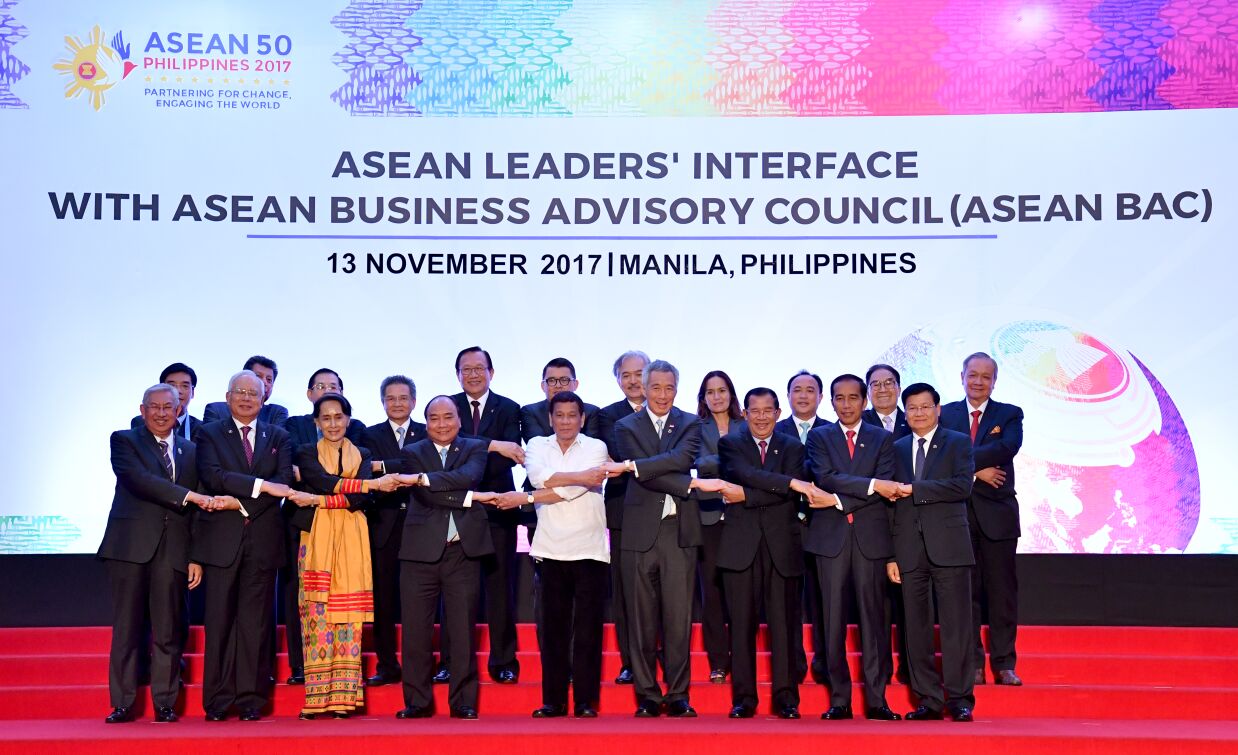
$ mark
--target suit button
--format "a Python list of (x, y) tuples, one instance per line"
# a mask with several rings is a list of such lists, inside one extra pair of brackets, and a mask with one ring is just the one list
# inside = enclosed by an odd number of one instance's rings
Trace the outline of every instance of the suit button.
[(401, 511), (402, 510), (406, 510), (407, 506), (407, 504), (403, 504), (403, 502), (400, 506)]

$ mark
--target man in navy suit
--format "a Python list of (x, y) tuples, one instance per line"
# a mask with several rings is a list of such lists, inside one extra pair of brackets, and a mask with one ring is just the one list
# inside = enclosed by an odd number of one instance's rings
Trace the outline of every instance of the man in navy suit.
[(732, 670), (732, 718), (753, 718), (758, 705), (756, 662), (756, 639), (762, 607), (770, 631), (773, 710), (782, 719), (799, 719), (799, 669), (794, 647), (802, 647), (802, 631), (795, 608), (803, 594), (800, 581), (804, 568), (798, 507), (801, 494), (817, 501), (823, 493), (804, 478), (804, 447), (792, 436), (774, 431), (780, 410), (774, 390), (760, 387), (749, 390), (744, 399), (747, 431), (733, 432), (718, 439), (720, 480), (699, 480), (698, 488), (708, 491), (715, 487), (726, 503), (718, 562), (729, 604)]
[(414, 486), (409, 500), (399, 555), (402, 621), (403, 691), (405, 707), (397, 713), (397, 719), (426, 718), (434, 715), (432, 631), (440, 599), (444, 602), (441, 633), (451, 645), (449, 704), (451, 718), (477, 719), (478, 676), (474, 636), (482, 560), (494, 554), (491, 530), (481, 503), (472, 500), (485, 475), (487, 442), (460, 435), (460, 418), (453, 398), (438, 395), (426, 405), (427, 437), (403, 448), (401, 483)]
[(961, 377), (967, 398), (942, 407), (941, 421), (943, 426), (970, 435), (977, 472), (968, 507), (969, 524), (976, 560), (972, 584), (973, 622), (975, 629), (975, 684), (985, 684), (984, 651), (980, 635), (983, 609), (987, 604), (990, 632), (990, 663), (996, 684), (1019, 686), (1023, 683), (1016, 673), (1017, 593), (1016, 552), (1020, 529), (1019, 505), (1016, 497), (1014, 459), (1022, 444), (1023, 412), (1019, 407), (990, 399), (999, 372), (996, 362), (987, 353), (977, 352), (965, 358)]
[[(549, 400), (556, 394), (567, 391), (576, 392), (578, 385), (574, 365), (570, 360), (560, 357), (551, 360), (543, 367), (541, 387), (546, 399), (521, 407), (520, 415), (522, 440), (526, 443), (533, 438), (550, 436), (555, 434), (550, 422)], [(585, 402), (585, 423), (583, 432), (588, 436), (597, 438), (600, 408)], [(526, 490), (532, 489), (526, 484)]]
[[(167, 366), (160, 374), (158, 383), (169, 385), (176, 389), (180, 404), (173, 431), (177, 436), (190, 440), (195, 440), (199, 428), (203, 421), (189, 414), (189, 405), (193, 398), (198, 379), (195, 371), (186, 364), (178, 362)], [(144, 418), (139, 414), (131, 419), (131, 428), (135, 429), (145, 425)]]
[(887, 563), (894, 556), (886, 501), (876, 490), (877, 481), (892, 479), (894, 468), (893, 437), (883, 429), (864, 423), (861, 416), (867, 401), (866, 384), (856, 375), (846, 374), (835, 377), (830, 386), (831, 402), (839, 421), (813, 430), (808, 435), (806, 462), (811, 480), (834, 498), (825, 507), (813, 503), (804, 549), (815, 555), (823, 612), (826, 619), (826, 660), (831, 693), (830, 706), (821, 718), (831, 720), (852, 718), (852, 688), (846, 648), (847, 620), (852, 596), (859, 609), (866, 719), (875, 720), (898, 720), (899, 716), (888, 708), (884, 694), (892, 669), (890, 622), (886, 611)]
[[(630, 636), (627, 613), (623, 572), (618, 555), (622, 550), (622, 537), (623, 505), (627, 481), (623, 475), (609, 479), (604, 488), (604, 500), (611, 553), (611, 590), (610, 611), (621, 659), (621, 668), (615, 680), (616, 684), (626, 685), (634, 682), (631, 670)], [(651, 361), (646, 353), (636, 350), (630, 350), (620, 355), (615, 361), (612, 369), (616, 382), (624, 394), (623, 398), (601, 409), (598, 414), (597, 437), (607, 444), (608, 453), (612, 461), (621, 458), (614, 429), (617, 422), (643, 409), (645, 398), (642, 376), (645, 368)]]
[[(198, 449), (199, 476), (208, 494), (238, 498), (237, 507), (198, 512), (192, 530), (191, 561), (202, 564), (206, 583), (203, 703), (208, 721), (224, 721), (232, 705), (239, 707), (242, 721), (258, 721), (270, 695), (270, 639), (274, 632), (273, 595), (276, 570), (285, 563), (283, 523), (278, 511), (281, 499), (290, 494), (293, 479), (292, 446), (285, 431), (258, 419), (264, 393), (261, 379), (254, 372), (243, 371), (230, 378), (227, 396), (231, 417), (203, 426)], [(294, 634), (288, 645), (299, 644)]]
[[(281, 405), (268, 403), (278, 374), (278, 368), (274, 361), (264, 356), (255, 355), (247, 359), (242, 369), (250, 371), (257, 375), (263, 383), (262, 407), (259, 412), (258, 420), (281, 428), (289, 416), (288, 410)], [(227, 402), (211, 402), (206, 407), (203, 417), (203, 424), (226, 419), (231, 416)]]
[[(696, 500), (690, 494), (699, 482), (690, 476), (701, 444), (699, 418), (673, 407), (680, 373), (671, 363), (657, 359), (644, 368), (643, 379), (647, 401), (645, 408), (615, 423), (616, 442), (622, 462), (609, 462), (604, 471), (609, 475), (632, 474), (627, 481), (624, 502), (621, 566), (624, 572), (630, 648), (638, 717), (658, 717), (664, 704), (669, 717), (694, 717), (698, 715), (689, 703), (691, 619), (692, 600), (701, 535), (701, 523)], [(665, 695), (657, 679), (657, 658), (660, 626), (666, 685)]]
[[(525, 461), (520, 432), (520, 407), (512, 400), (491, 391), (490, 386), (494, 373), (493, 362), (488, 352), (477, 345), (463, 349), (457, 355), (454, 368), (462, 391), (452, 397), (456, 405), (464, 436), (486, 441), (488, 451), (485, 471), (480, 489), (489, 492), (501, 493), (515, 491), (512, 467)], [(502, 684), (516, 684), (519, 676), (515, 619), (517, 570), (517, 528), (520, 522), (520, 509), (486, 506), (485, 511), (489, 521), (494, 555), (483, 560), (482, 571), (485, 588), (485, 609), (489, 632), (488, 672), (493, 681)], [(449, 640), (442, 648), (444, 655), (451, 657)]]
[[(370, 539), (374, 602), (373, 639), (377, 660), (376, 673), (367, 679), (368, 686), (377, 686), (401, 680), (401, 670), (396, 654), (396, 624), (400, 616), (399, 558), (408, 500), (408, 491), (397, 491), (392, 493), (374, 494), (365, 510)], [(416, 404), (416, 386), (412, 380), (402, 375), (393, 375), (384, 379), (380, 386), (380, 395), (386, 416), (384, 421), (366, 428), (362, 445), (372, 453), (374, 474), (405, 473), (403, 448), (427, 437), (424, 424), (411, 420), (411, 414)]]
[(112, 638), (109, 662), (109, 691), (113, 710), (106, 719), (107, 724), (133, 721), (141, 655), (147, 653), (145, 623), (148, 614), (152, 636), (150, 674), (151, 694), (157, 722), (176, 722), (175, 706), (180, 692), (180, 668), (184, 642), (185, 592), (200, 584), (202, 567), (189, 563), (190, 512), (195, 506), (212, 507), (216, 501), (197, 492), (198, 475), (195, 444), (175, 432), (180, 416), (179, 389), (164, 382), (146, 389), (140, 407), (141, 426), (111, 434), (111, 463), (117, 479), (112, 505), (98, 557), (105, 560), (112, 589)]
[[(940, 396), (930, 384), (914, 383), (901, 394), (911, 433), (894, 444), (895, 480), (877, 481), (876, 491), (895, 503), (894, 541), (895, 561), (886, 565), (890, 580), (902, 585), (908, 634), (909, 672), (912, 689), (919, 698), (918, 708), (906, 715), (906, 720), (941, 720), (944, 708), (956, 722), (972, 722), (974, 670), (972, 653), (973, 631), (971, 624), (971, 573), (974, 563), (967, 519), (967, 501), (971, 493), (974, 470), (971, 445), (968, 436), (940, 426)], [(934, 597), (940, 626), (941, 670), (935, 665), (934, 629)]]

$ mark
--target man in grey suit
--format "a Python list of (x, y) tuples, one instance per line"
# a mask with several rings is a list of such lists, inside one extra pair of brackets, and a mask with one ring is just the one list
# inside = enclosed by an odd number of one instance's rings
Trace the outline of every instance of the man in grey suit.
[[(689, 494), (699, 486), (691, 474), (701, 444), (699, 418), (673, 407), (680, 373), (671, 363), (656, 359), (645, 368), (642, 377), (647, 403), (643, 409), (618, 421), (615, 426), (616, 443), (623, 462), (609, 462), (604, 470), (607, 475), (630, 473), (624, 499), (623, 530), (620, 559), (624, 577), (629, 624), (630, 653), (638, 705), (635, 716), (649, 718), (660, 716), (663, 704), (670, 717), (696, 717), (696, 712), (689, 703), (691, 610), (702, 527), (696, 500)], [(658, 630), (661, 625), (666, 689), (664, 696), (657, 679)]]

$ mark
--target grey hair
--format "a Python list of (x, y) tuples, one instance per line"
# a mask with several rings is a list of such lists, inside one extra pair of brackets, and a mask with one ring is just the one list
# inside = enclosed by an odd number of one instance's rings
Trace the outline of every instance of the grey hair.
[(664, 360), (656, 360), (647, 364), (642, 373), (642, 384), (647, 390), (650, 382), (650, 377), (653, 372), (673, 373), (677, 385), (679, 381), (679, 372), (677, 368), (670, 363)]
[(171, 394), (175, 409), (179, 409), (180, 405), (179, 391), (168, 383), (159, 383), (147, 388), (144, 392), (142, 402), (142, 406), (150, 406), (149, 399), (151, 395), (161, 392), (167, 392)]
[(230, 393), (236, 382), (242, 378), (248, 378), (257, 381), (261, 392), (265, 391), (265, 385), (262, 379), (255, 373), (251, 370), (242, 370), (233, 375), (229, 380), (228, 387)]
[(998, 366), (996, 360), (986, 352), (980, 351), (971, 354), (964, 359), (962, 367), (964, 373), (966, 373), (970, 361), (977, 359), (984, 359), (990, 361), (994, 367), (994, 379), (996, 379), (998, 374)]
[(618, 379), (621, 366), (624, 361), (630, 358), (635, 357), (640, 358), (646, 366), (650, 364), (651, 360), (649, 356), (644, 352), (639, 350), (629, 350), (620, 355), (615, 361), (613, 367), (613, 374)]

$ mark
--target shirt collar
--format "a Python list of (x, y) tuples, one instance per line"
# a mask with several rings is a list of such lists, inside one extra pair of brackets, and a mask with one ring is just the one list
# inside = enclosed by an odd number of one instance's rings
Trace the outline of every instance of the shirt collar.
[(838, 423), (840, 428), (844, 433), (844, 434), (848, 431), (853, 431), (858, 435), (860, 428), (863, 423), (862, 420), (857, 422), (852, 426), (846, 426), (842, 424), (841, 419)]
[(987, 411), (987, 407), (991, 400), (992, 399), (986, 399), (980, 406), (971, 406), (970, 400), (965, 400), (969, 417), (972, 412), (978, 410), (981, 412), (982, 416)]
[(398, 424), (393, 421), (389, 419), (388, 422), (394, 433), (401, 427), (405, 428), (406, 437), (411, 426), (411, 417), (407, 419), (401, 424)]
[[(941, 423), (937, 423), (923, 438), (927, 441), (926, 446), (931, 447), (933, 438)], [(913, 447), (918, 445), (918, 441), (921, 437), (913, 431), (912, 435), (916, 438), (916, 443), (913, 444)]]
[(252, 430), (256, 430), (256, 426), (258, 421), (256, 418), (248, 424), (242, 422), (233, 415), (233, 420), (238, 430), (244, 427), (248, 427)]

